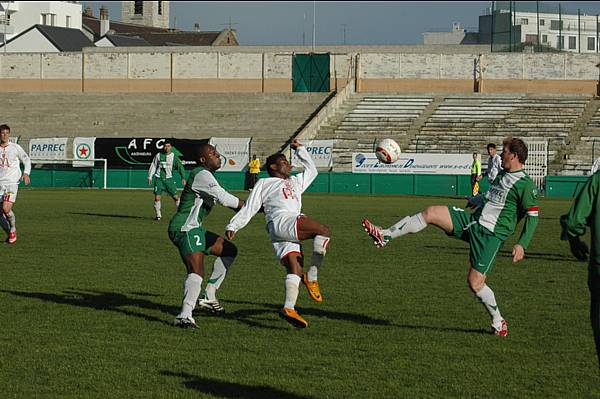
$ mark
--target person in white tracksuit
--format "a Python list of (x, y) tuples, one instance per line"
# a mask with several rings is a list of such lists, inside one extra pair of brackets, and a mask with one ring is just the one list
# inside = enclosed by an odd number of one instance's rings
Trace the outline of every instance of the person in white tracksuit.
[[(311, 298), (319, 303), (323, 300), (317, 278), (317, 273), (327, 249), (331, 236), (329, 227), (301, 213), (302, 202), (300, 197), (317, 176), (317, 169), (307, 150), (295, 139), (291, 145), (304, 168), (304, 172), (291, 177), (291, 165), (283, 154), (279, 153), (269, 156), (265, 164), (270, 177), (258, 180), (245, 205), (231, 220), (226, 229), (226, 237), (231, 240), (240, 229), (247, 225), (253, 216), (263, 208), (271, 241), (277, 257), (287, 270), (285, 282), (285, 303), (279, 315), (295, 327), (304, 328), (308, 326), (308, 322), (297, 313), (295, 309), (300, 281), (304, 283)], [(313, 250), (309, 271), (303, 274), (303, 255), (300, 242), (307, 239), (313, 239)]]
[[(4, 230), (8, 233), (7, 243), (12, 244), (16, 243), (17, 238), (16, 229), (16, 218), (12, 209), (17, 197), (18, 187), (21, 179), (28, 186), (30, 182), (29, 176), (31, 169), (31, 163), (30, 159), (21, 146), (15, 143), (11, 143), (9, 139), (10, 133), (10, 127), (4, 124), (0, 126), (0, 199), (2, 203), (2, 213), (0, 216), (0, 224)], [(21, 175), (20, 162), (24, 163), (24, 170)]]

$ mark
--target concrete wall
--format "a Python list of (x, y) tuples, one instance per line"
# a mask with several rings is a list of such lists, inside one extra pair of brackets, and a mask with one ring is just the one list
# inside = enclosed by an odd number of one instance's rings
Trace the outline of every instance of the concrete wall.
[[(290, 92), (292, 87), (292, 52), (277, 52), (213, 51), (202, 51), (197, 48), (151, 48), (142, 49), (98, 48), (80, 53), (38, 54), (0, 54), (0, 91), (74, 91), (97, 92)], [(474, 64), (477, 54), (365, 52), (358, 55), (351, 53), (332, 53), (330, 65), (332, 90), (339, 89), (357, 73), (359, 78), (358, 91), (432, 92), (473, 93)], [(595, 94), (600, 58), (599, 54), (495, 54), (482, 55), (483, 72), (482, 92), (529, 92), (533, 93), (556, 92)]]

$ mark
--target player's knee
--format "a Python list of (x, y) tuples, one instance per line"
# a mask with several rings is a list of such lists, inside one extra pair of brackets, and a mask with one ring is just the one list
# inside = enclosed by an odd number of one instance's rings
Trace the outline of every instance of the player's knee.
[(330, 226), (326, 225), (322, 225), (320, 235), (327, 237), (331, 237), (331, 230)]
[(481, 290), (485, 284), (485, 280), (482, 280), (470, 274), (467, 280), (468, 285), (471, 291), (475, 294)]
[(228, 241), (224, 241), (223, 248), (223, 252), (222, 256), (225, 256), (234, 258), (238, 255), (238, 250), (234, 243)]

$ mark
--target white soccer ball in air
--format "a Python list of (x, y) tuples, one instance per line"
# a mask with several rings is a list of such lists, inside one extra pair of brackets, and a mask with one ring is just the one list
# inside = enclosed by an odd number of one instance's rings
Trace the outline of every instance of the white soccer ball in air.
[(376, 156), (380, 162), (388, 164), (396, 162), (399, 158), (401, 153), (401, 149), (397, 142), (392, 139), (387, 138), (379, 141), (376, 145)]

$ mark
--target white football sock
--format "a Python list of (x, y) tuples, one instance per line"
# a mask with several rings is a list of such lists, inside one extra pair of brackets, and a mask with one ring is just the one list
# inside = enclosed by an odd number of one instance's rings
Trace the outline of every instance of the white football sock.
[(161, 201), (154, 201), (154, 206), (156, 217), (161, 217)]
[(220, 287), (225, 277), (228, 270), (234, 261), (236, 257), (217, 257), (214, 263), (213, 271), (210, 277), (206, 286), (206, 291), (207, 299), (212, 301), (216, 299), (216, 292)]
[(398, 222), (387, 229), (382, 230), (383, 237), (388, 236), (393, 239), (404, 235), (410, 233), (416, 233), (422, 230), (428, 226), (421, 212), (412, 216), (408, 216), (402, 219)]
[(287, 274), (285, 281), (285, 300), (284, 307), (294, 310), (297, 299), (299, 291), (299, 285), (301, 280), (300, 276), (293, 274)]
[(197, 274), (193, 273), (189, 273), (186, 277), (184, 281), (184, 296), (181, 313), (176, 318), (183, 318), (192, 317), (192, 312), (194, 309), (200, 293), (202, 281), (202, 277)]
[(499, 309), (497, 305), (493, 291), (486, 285), (476, 294), (476, 295), (482, 303), (492, 318), (492, 326), (500, 326), (502, 319)]
[(14, 212), (11, 210), (9, 213), (5, 214), (7, 221), (8, 221), (9, 229), (10, 232), (15, 232), (16, 230), (16, 218)]
[(326, 253), (326, 250), (330, 240), (330, 238), (321, 235), (317, 235), (313, 241), (313, 252), (311, 256), (311, 265), (308, 270), (307, 275), (308, 281), (316, 281), (318, 278), (318, 270)]

